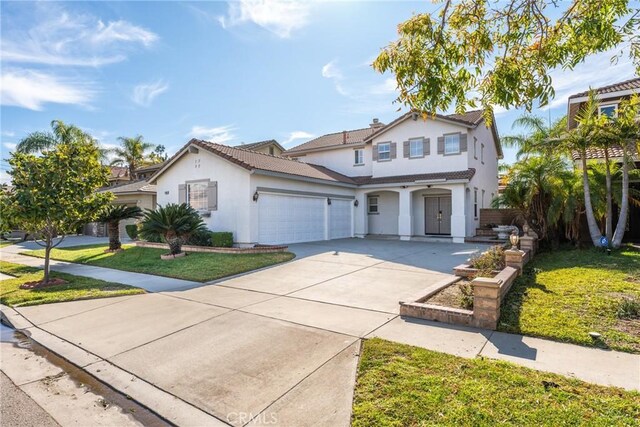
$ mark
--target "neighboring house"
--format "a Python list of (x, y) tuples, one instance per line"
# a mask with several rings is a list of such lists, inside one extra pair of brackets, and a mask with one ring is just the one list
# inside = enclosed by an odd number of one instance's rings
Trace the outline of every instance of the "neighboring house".
[[(112, 187), (106, 187), (100, 190), (100, 192), (109, 192), (113, 193), (115, 197), (112, 204), (122, 204), (130, 206), (139, 206), (143, 211), (146, 209), (154, 209), (156, 206), (156, 186), (151, 184), (145, 180), (140, 180), (131, 182)], [(100, 223), (90, 223), (85, 226), (83, 234), (95, 236), (106, 236), (107, 231), (105, 225)], [(133, 224), (140, 220), (132, 219), (120, 221), (120, 237), (127, 236), (125, 227), (129, 224)]]
[(130, 181), (129, 171), (127, 167), (115, 166), (110, 166), (110, 175), (108, 179), (108, 186), (116, 186)]
[(135, 171), (135, 176), (137, 180), (144, 180), (149, 178), (163, 166), (164, 162), (158, 163), (139, 167)]
[[(619, 103), (635, 94), (640, 95), (640, 77), (594, 89), (598, 103), (598, 113), (610, 116), (615, 116)], [(577, 126), (576, 116), (588, 98), (589, 91), (585, 91), (568, 97), (568, 126), (571, 130)], [(625, 235), (625, 241), (640, 241), (640, 221), (636, 220), (640, 217), (640, 208), (633, 204), (630, 205), (627, 228)], [(586, 160), (603, 162), (605, 158), (605, 150), (598, 148), (587, 149)], [(607, 153), (610, 160), (620, 163), (623, 157), (622, 147), (618, 146), (612, 146)], [(582, 168), (581, 155), (577, 151), (572, 154), (575, 167)], [(632, 154), (636, 167), (640, 169), (640, 157), (636, 151)], [(640, 191), (640, 182), (631, 180), (630, 187)], [(614, 228), (618, 207), (614, 205)]]
[(425, 119), (414, 113), (405, 114), (386, 126), (376, 120), (369, 128), (326, 135), (284, 152), (290, 158), (248, 150), (245, 146), (233, 147), (192, 139), (151, 178), (149, 182), (157, 184), (159, 204), (186, 202), (200, 211), (210, 230), (232, 231), (239, 245), (291, 243), (370, 235), (387, 235), (406, 240), (416, 237), (436, 236), (462, 243), (467, 236), (473, 236), (478, 225), (479, 208), (488, 206), (498, 190), (497, 163), (502, 153), (495, 125), (486, 128), (480, 110), (462, 115), (438, 115)]
[(248, 144), (242, 144), (237, 147), (241, 148), (262, 153), (278, 156), (281, 156), (285, 149), (277, 141), (273, 140), (266, 140), (262, 141)]

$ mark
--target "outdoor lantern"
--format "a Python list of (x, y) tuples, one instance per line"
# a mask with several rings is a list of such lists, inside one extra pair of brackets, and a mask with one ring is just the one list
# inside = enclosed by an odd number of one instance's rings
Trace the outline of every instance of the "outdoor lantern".
[(259, 195), (258, 191), (256, 191), (253, 196), (253, 201), (256, 202), (258, 201)]
[(358, 207), (359, 203), (360, 202), (356, 199), (354, 202), (354, 206), (357, 207)]
[(515, 232), (510, 235), (510, 241), (512, 245), (512, 248), (510, 249), (516, 250), (519, 248), (517, 247), (519, 240), (519, 235)]
[(330, 203), (332, 203), (330, 198), (327, 198), (327, 204), (330, 205), (332, 204)]

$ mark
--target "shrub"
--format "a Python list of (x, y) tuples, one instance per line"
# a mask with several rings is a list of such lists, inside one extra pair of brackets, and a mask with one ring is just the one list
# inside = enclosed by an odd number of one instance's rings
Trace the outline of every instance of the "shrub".
[(505, 266), (504, 250), (502, 246), (498, 246), (496, 245), (479, 255), (476, 255), (471, 258), (471, 265), (478, 270), (478, 275), (481, 276), (492, 275), (491, 273), (495, 270), (502, 270)]
[(138, 225), (136, 224), (129, 224), (124, 227), (129, 238), (133, 240), (137, 239), (138, 235)]
[(233, 247), (233, 232), (211, 232), (211, 246), (218, 247)]
[(631, 297), (625, 297), (620, 303), (617, 314), (618, 318), (623, 319), (633, 319), (640, 318), (640, 299)]
[(192, 234), (189, 238), (186, 244), (196, 246), (212, 246), (212, 231), (204, 229), (204, 230), (198, 231)]
[(460, 303), (463, 308), (469, 310), (473, 309), (473, 304), (474, 300), (473, 295), (473, 288), (470, 282), (467, 282), (459, 284), (459, 288), (461, 292), (461, 299)]

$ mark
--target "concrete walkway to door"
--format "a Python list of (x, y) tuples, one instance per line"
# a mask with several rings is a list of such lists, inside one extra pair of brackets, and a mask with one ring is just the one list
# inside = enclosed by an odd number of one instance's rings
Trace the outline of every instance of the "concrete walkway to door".
[(482, 356), (510, 361), (536, 369), (574, 376), (587, 381), (633, 389), (640, 388), (640, 356), (593, 349), (527, 337), (400, 318), (398, 301), (449, 277), (450, 269), (483, 247), (475, 245), (347, 239), (290, 246), (299, 257), (291, 262), (201, 287), (142, 295), (18, 308), (25, 332), (37, 340), (48, 340), (94, 375), (126, 393), (180, 425), (226, 424), (237, 425), (255, 424), (348, 426), (361, 338), (376, 336), (465, 357)]

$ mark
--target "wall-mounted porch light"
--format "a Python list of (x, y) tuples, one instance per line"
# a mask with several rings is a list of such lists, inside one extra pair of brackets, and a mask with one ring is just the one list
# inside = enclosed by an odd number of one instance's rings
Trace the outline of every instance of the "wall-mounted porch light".
[(256, 202), (258, 201), (259, 195), (258, 191), (256, 191), (253, 195), (253, 201)]
[(359, 206), (359, 201), (356, 199), (354, 202), (354, 206), (357, 207)]
[(330, 205), (331, 205), (331, 199), (329, 198), (327, 198), (327, 204)]

